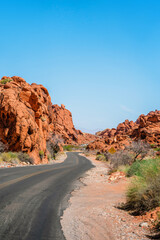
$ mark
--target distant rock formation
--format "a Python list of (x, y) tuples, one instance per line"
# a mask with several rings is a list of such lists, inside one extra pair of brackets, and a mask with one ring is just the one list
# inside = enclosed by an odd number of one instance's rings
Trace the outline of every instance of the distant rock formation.
[(103, 131), (97, 132), (96, 134), (99, 138), (89, 144), (87, 148), (90, 150), (94, 150), (96, 149), (102, 152), (108, 151), (111, 147), (113, 147), (117, 150), (122, 149), (124, 149), (126, 145), (129, 145), (132, 141), (141, 140), (148, 142), (149, 144), (153, 144), (157, 146), (160, 146), (160, 111), (155, 111), (149, 112), (146, 116), (144, 115), (140, 115), (136, 122), (125, 120), (125, 122), (119, 124), (116, 129), (114, 128), (110, 129), (106, 129)]
[(8, 145), (9, 150), (14, 151), (21, 151), (29, 153), (29, 155), (33, 157), (36, 164), (42, 161), (39, 155), (40, 151), (44, 153), (43, 162), (47, 162), (47, 152), (46, 143), (49, 138), (53, 136), (58, 135), (62, 140), (66, 144), (78, 144), (87, 143), (94, 140), (96, 136), (89, 134), (85, 134), (80, 131), (75, 129), (72, 120), (72, 116), (70, 112), (66, 109), (64, 105), (59, 106), (57, 105), (52, 105), (51, 98), (49, 94), (47, 89), (42, 85), (38, 85), (34, 83), (30, 85), (24, 79), (20, 77), (15, 76), (13, 77), (3, 77), (0, 82), (0, 137), (3, 143)]

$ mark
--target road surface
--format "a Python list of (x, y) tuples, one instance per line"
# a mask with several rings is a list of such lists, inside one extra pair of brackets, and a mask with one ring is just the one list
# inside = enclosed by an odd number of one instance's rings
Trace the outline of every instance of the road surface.
[[(67, 205), (67, 201), (70, 193), (74, 188), (74, 182), (88, 170), (93, 167), (89, 160), (84, 157), (78, 155), (78, 153), (67, 153), (67, 158), (63, 163), (51, 165), (22, 167), (6, 169), (0, 169), (0, 240), (64, 240), (64, 238), (60, 223), (60, 218), (64, 209)], [(72, 219), (68, 219), (69, 222)]]

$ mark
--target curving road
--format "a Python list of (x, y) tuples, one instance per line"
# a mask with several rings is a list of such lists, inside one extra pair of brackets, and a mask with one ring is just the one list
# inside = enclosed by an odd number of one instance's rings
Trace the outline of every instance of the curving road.
[(61, 240), (65, 239), (61, 230), (60, 217), (64, 209), (67, 205), (67, 201), (70, 193), (74, 188), (74, 182), (88, 170), (93, 167), (89, 160), (84, 157), (78, 155), (78, 153), (67, 153), (67, 159), (62, 163), (53, 165), (33, 166), (17, 168), (4, 169), (0, 169), (0, 240)]

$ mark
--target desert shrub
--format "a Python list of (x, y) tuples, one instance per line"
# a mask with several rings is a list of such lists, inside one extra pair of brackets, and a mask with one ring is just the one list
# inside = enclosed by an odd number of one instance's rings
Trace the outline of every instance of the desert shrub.
[(148, 160), (144, 160), (140, 161), (138, 160), (131, 165), (129, 169), (127, 174), (128, 174), (129, 178), (130, 177), (134, 175), (139, 177), (148, 176), (153, 174), (154, 175), (158, 173), (159, 171), (160, 173), (160, 159), (146, 159)]
[(64, 151), (72, 151), (72, 145), (64, 145), (63, 148)]
[(133, 160), (136, 161), (138, 159), (142, 160), (143, 159), (150, 153), (151, 149), (151, 148), (150, 144), (147, 143), (140, 140), (139, 141), (135, 141), (131, 143), (132, 144), (128, 146), (124, 149), (130, 152), (133, 156)]
[(79, 148), (79, 146), (75, 145), (64, 145), (63, 148), (64, 151), (72, 151), (80, 149)]
[[(131, 142), (133, 143), (129, 146), (125, 147), (125, 149), (123, 150), (118, 151), (115, 153), (114, 154), (106, 153), (106, 159), (108, 159), (110, 163), (110, 165), (109, 174), (118, 170), (119, 168), (120, 167), (128, 165), (130, 166), (133, 164), (132, 169), (128, 168), (129, 174), (126, 175), (131, 176), (132, 174), (132, 170), (138, 166), (140, 160), (141, 161), (147, 156), (151, 156), (152, 158), (155, 154), (153, 150), (151, 149), (150, 145), (141, 141), (136, 141), (138, 142)], [(135, 164), (132, 163), (136, 162), (135, 163)]]
[(4, 144), (1, 140), (0, 143), (0, 153), (1, 153), (7, 150), (7, 148), (8, 148), (6, 144)]
[(30, 157), (27, 153), (19, 152), (18, 155), (18, 159), (22, 162), (33, 164), (34, 162), (33, 158)]
[(160, 147), (156, 147), (158, 148), (154, 148), (154, 150), (159, 152), (160, 151)]
[(41, 150), (39, 151), (39, 155), (41, 159), (42, 160), (44, 156), (44, 152), (45, 151)]
[(7, 78), (0, 81), (1, 84), (6, 84), (8, 82), (14, 81), (12, 80)]
[(131, 166), (132, 172), (130, 169), (129, 173), (133, 175), (134, 174), (135, 175), (127, 191), (126, 198), (126, 204), (124, 204), (124, 207), (132, 211), (132, 213), (137, 214), (142, 213), (146, 211), (148, 211), (156, 207), (160, 206), (160, 159), (148, 159), (150, 160), (145, 160), (141, 162), (136, 162)]
[(2, 152), (4, 153), (0, 153), (0, 161), (3, 162), (18, 164), (21, 162), (25, 162), (28, 163), (33, 164), (34, 161), (33, 160), (27, 153), (19, 152)]
[(4, 152), (0, 154), (1, 161), (6, 162), (11, 162), (11, 163), (15, 161), (18, 157), (17, 158), (17, 153), (9, 152)]
[(106, 156), (103, 154), (99, 154), (96, 156), (96, 160), (103, 161), (107, 161)]
[(150, 210), (154, 208), (159, 206), (160, 200), (160, 183), (159, 185), (160, 179), (160, 173), (158, 176), (154, 176), (154, 178), (149, 181), (150, 182), (144, 180), (144, 178), (138, 177), (136, 177), (128, 189), (127, 194), (127, 201), (125, 205), (126, 208), (130, 210), (134, 213), (137, 214), (145, 212)]
[(114, 147), (112, 147), (107, 151), (111, 154), (117, 153), (116, 152), (116, 151)]
[(117, 170), (118, 170), (119, 167), (125, 165), (130, 165), (133, 163), (133, 159), (132, 155), (129, 152), (122, 150), (115, 153), (116, 154), (111, 154), (107, 156), (109, 161), (110, 161), (110, 168), (109, 173), (114, 172)]
[(120, 166), (119, 166), (117, 171), (124, 172), (126, 175), (126, 177), (130, 168), (130, 166), (128, 165), (122, 165)]
[(156, 145), (154, 144), (150, 144), (151, 148), (156, 148)]
[(50, 137), (47, 142), (47, 149), (49, 153), (51, 156), (51, 158), (55, 158), (55, 154), (59, 152), (60, 150), (60, 148), (63, 142), (61, 138), (57, 135), (54, 135), (50, 136)]

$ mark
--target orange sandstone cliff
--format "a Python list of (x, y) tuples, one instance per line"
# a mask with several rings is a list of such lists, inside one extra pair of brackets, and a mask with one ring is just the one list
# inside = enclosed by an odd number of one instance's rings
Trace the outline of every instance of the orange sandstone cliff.
[(12, 151), (21, 151), (29, 153), (30, 156), (33, 157), (35, 163), (41, 162), (39, 155), (40, 150), (44, 155), (43, 162), (47, 162), (47, 152), (46, 143), (49, 138), (53, 136), (58, 135), (62, 140), (66, 144), (78, 144), (87, 143), (96, 138), (90, 134), (86, 135), (80, 131), (75, 129), (72, 120), (72, 116), (69, 110), (65, 109), (64, 105), (59, 106), (57, 105), (52, 105), (51, 98), (49, 94), (47, 89), (42, 85), (38, 85), (34, 83), (30, 85), (24, 79), (20, 77), (15, 76), (11, 78), (7, 77), (3, 77), (0, 82), (0, 137), (2, 142), (8, 145), (8, 149)]

